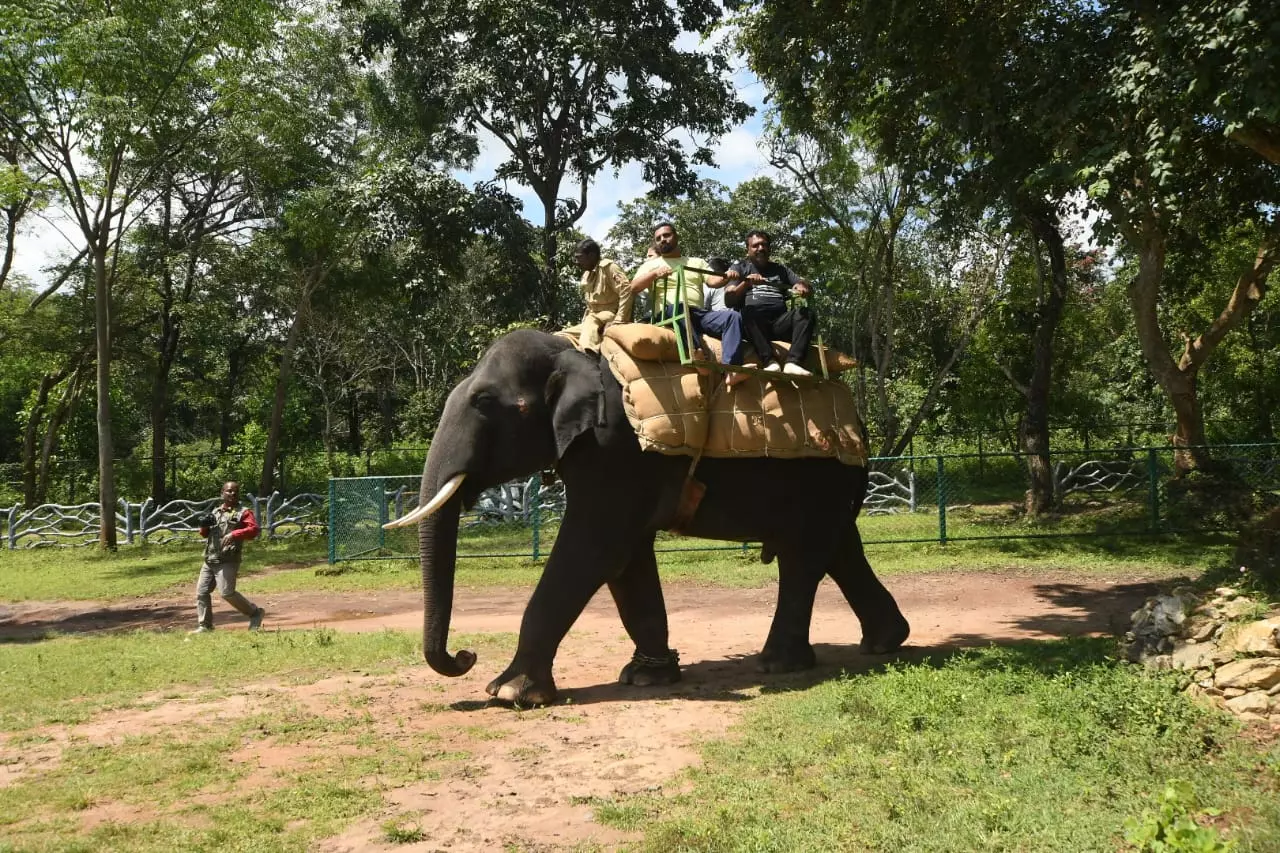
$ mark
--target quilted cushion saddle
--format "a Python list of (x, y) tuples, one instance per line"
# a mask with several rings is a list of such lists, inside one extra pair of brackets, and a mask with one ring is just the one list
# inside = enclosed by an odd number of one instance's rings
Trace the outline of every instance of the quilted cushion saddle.
[[(782, 458), (833, 457), (845, 464), (865, 466), (867, 457), (860, 418), (851, 390), (845, 382), (752, 377), (732, 388), (725, 388), (723, 374), (715, 373), (705, 377), (679, 363), (674, 332), (654, 325), (636, 323), (607, 326), (600, 349), (622, 387), (625, 410), (644, 449), (671, 455), (695, 455), (700, 449), (705, 457), (721, 458), (766, 456)], [(829, 374), (833, 375), (857, 364), (853, 359), (829, 348), (824, 352)], [(817, 348), (812, 348), (805, 363), (817, 375), (819, 371)], [(719, 342), (708, 337), (705, 341), (718, 361)], [(785, 358), (786, 345), (775, 343), (779, 358)]]

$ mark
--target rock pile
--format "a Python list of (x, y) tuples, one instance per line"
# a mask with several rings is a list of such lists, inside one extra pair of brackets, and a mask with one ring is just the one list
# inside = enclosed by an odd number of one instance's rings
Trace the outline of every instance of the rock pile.
[(1209, 598), (1184, 590), (1152, 598), (1133, 614), (1131, 631), (1125, 636), (1127, 658), (1153, 668), (1186, 670), (1194, 679), (1187, 692), (1204, 697), (1244, 719), (1280, 721), (1280, 607), (1270, 610), (1230, 587), (1219, 587)]

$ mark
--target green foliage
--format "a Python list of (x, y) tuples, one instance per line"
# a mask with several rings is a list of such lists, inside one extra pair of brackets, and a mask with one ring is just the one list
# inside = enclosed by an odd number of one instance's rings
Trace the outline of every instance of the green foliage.
[(0, 715), (0, 728), (11, 731), (57, 722), (78, 723), (107, 708), (128, 707), (146, 694), (182, 685), (209, 688), (237, 685), (246, 671), (281, 676), (304, 682), (321, 677), (328, 671), (356, 666), (385, 670), (420, 660), (420, 641), (407, 631), (340, 635), (322, 629), (313, 631), (263, 632), (226, 631), (188, 637), (184, 630), (165, 632), (142, 631), (105, 636), (59, 637), (26, 644), (5, 644), (0, 650), (0, 681), (5, 699)]
[(686, 254), (704, 258), (717, 256), (736, 261), (745, 256), (745, 238), (748, 231), (758, 228), (767, 231), (774, 237), (774, 256), (790, 264), (794, 255), (804, 253), (806, 238), (801, 201), (790, 188), (766, 177), (751, 179), (732, 189), (716, 181), (704, 181), (689, 190), (686, 197), (672, 200), (650, 197), (622, 203), (617, 221), (609, 232), (607, 252), (627, 267), (639, 266), (651, 244), (656, 223), (670, 220), (679, 231), (681, 244)]
[(707, 746), (704, 767), (690, 772), (676, 793), (629, 797), (597, 812), (600, 819), (635, 824), (638, 808), (648, 821), (643, 850), (762, 850), (892, 849), (906, 851), (1038, 850), (1069, 851), (1115, 849), (1126, 818), (1148, 803), (1150, 778), (1180, 773), (1203, 799), (1242, 815), (1230, 827), (1242, 850), (1269, 851), (1280, 837), (1280, 807), (1270, 795), (1275, 773), (1259, 766), (1257, 752), (1231, 738), (1232, 722), (1181, 695), (1177, 680), (1113, 662), (1109, 640), (1083, 639), (962, 652), (922, 664), (893, 664), (811, 687), (791, 687), (754, 704), (729, 741)]
[[(1161, 795), (1158, 810), (1154, 812), (1148, 811), (1139, 819), (1127, 819), (1125, 839), (1137, 853), (1230, 853), (1239, 849), (1235, 841), (1224, 841), (1214, 828), (1198, 824), (1195, 819), (1199, 807), (1192, 787), (1184, 781), (1174, 781), (1167, 784)], [(1200, 813), (1211, 818), (1220, 812), (1210, 810)]]
[(548, 0), (515, 4), (507, 0), (469, 0), (449, 6), (368, 4), (361, 38), (365, 55), (376, 63), (389, 59), (388, 74), (371, 80), (384, 121), (428, 139), (451, 126), (473, 135), (481, 129), (505, 147), (508, 157), (494, 168), (497, 180), (513, 179), (531, 188), (543, 206), (541, 312), (554, 321), (572, 314), (561, 312), (556, 257), (559, 236), (584, 215), (591, 182), (603, 172), (636, 161), (657, 193), (671, 195), (688, 190), (695, 182), (695, 166), (712, 163), (708, 138), (744, 119), (751, 110), (737, 98), (727, 77), (728, 61), (724, 55), (683, 49), (677, 39), (684, 32), (706, 32), (720, 20), (720, 6), (706, 0), (686, 0), (672, 5), (642, 6), (616, 0), (595, 0), (575, 6), (572, 15)]

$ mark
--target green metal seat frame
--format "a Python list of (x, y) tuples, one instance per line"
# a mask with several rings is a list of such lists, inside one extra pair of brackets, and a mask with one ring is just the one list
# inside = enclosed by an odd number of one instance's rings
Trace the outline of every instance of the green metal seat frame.
[[(675, 269), (672, 276), (663, 276), (656, 280), (651, 290), (654, 296), (650, 312), (650, 322), (657, 326), (669, 328), (674, 332), (681, 365), (709, 369), (718, 373), (727, 372), (724, 365), (718, 362), (694, 359), (692, 321), (685, 298), (685, 265)], [(820, 331), (816, 336), (821, 374), (823, 380), (830, 378), (826, 362), (824, 341)], [(734, 371), (776, 378), (778, 374), (747, 366), (737, 366)], [(807, 298), (792, 293), (787, 299), (788, 310), (807, 306)], [(667, 295), (674, 277), (676, 291), (672, 306), (672, 317), (666, 317)], [(714, 271), (688, 267), (691, 271), (704, 275), (720, 276)], [(796, 380), (796, 376), (788, 375), (787, 380)], [(681, 322), (683, 322), (683, 335), (681, 331)]]

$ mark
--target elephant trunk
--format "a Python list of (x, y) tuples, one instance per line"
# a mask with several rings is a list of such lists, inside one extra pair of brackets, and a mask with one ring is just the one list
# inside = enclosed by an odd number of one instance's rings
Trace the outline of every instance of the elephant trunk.
[(434, 671), (442, 675), (453, 677), (461, 676), (470, 670), (476, 661), (476, 655), (468, 650), (460, 650), (456, 656), (449, 654), (447, 646), (453, 598), (457, 550), (457, 537), (462, 500), (461, 494), (454, 494), (439, 509), (419, 522), (419, 550), (424, 596), (424, 625), (423, 642), (425, 659)]

